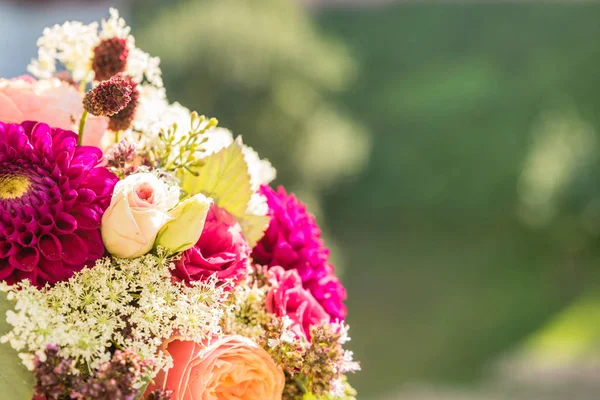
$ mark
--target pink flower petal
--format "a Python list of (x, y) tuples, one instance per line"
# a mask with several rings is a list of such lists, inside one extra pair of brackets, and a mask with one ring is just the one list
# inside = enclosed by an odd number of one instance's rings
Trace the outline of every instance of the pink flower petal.
[(38, 246), (40, 251), (45, 258), (49, 260), (57, 261), (61, 259), (62, 253), (62, 247), (61, 243), (57, 237), (51, 234), (46, 234), (40, 237)]
[(62, 246), (62, 259), (66, 262), (72, 265), (81, 265), (87, 261), (86, 246), (82, 239), (78, 236), (74, 234), (60, 235), (59, 239)]
[(11, 266), (22, 271), (29, 272), (33, 271), (37, 265), (39, 260), (39, 253), (37, 249), (30, 247), (24, 248), (16, 254), (9, 257), (9, 262)]

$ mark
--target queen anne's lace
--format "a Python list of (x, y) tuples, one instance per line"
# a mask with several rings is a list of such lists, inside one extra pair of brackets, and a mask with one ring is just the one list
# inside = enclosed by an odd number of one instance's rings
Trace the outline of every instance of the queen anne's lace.
[(171, 360), (166, 354), (158, 351), (163, 339), (176, 334), (185, 340), (201, 342), (212, 335), (219, 334), (221, 329), (219, 324), (226, 310), (224, 304), (227, 294), (223, 286), (217, 286), (215, 280), (195, 282), (190, 285), (172, 282), (168, 259), (149, 254), (142, 257), (130, 260), (105, 258), (98, 261), (94, 267), (76, 274), (71, 280), (38, 290), (25, 280), (11, 287), (3, 283), (0, 287), (15, 304), (14, 311), (7, 312), (7, 320), (13, 327), (12, 331), (3, 337), (1, 341), (9, 341), (14, 349), (22, 352), (21, 357), (31, 369), (34, 355), (42, 356), (48, 345), (59, 346), (61, 356), (75, 360), (78, 367), (85, 366), (94, 369), (111, 358), (110, 348), (135, 348), (142, 359), (154, 359), (155, 371), (170, 365)]

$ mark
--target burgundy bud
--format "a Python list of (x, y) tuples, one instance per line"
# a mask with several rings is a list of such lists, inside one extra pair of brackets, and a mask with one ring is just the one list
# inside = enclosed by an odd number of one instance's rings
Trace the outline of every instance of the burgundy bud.
[(131, 77), (125, 77), (128, 81), (132, 88), (131, 96), (131, 101), (122, 110), (115, 114), (110, 117), (109, 125), (109, 129), (115, 132), (125, 130), (129, 128), (134, 120), (139, 101), (139, 92), (136, 84)]
[(92, 63), (92, 68), (95, 73), (95, 79), (98, 81), (102, 81), (107, 80), (125, 70), (129, 51), (126, 39), (114, 37), (115, 38), (106, 39), (102, 40), (94, 49), (94, 57)]
[(93, 115), (100, 116), (111, 116), (122, 110), (131, 102), (132, 86), (131, 79), (118, 75), (105, 81), (101, 82), (91, 90), (86, 93), (83, 100), (83, 106), (86, 111)]

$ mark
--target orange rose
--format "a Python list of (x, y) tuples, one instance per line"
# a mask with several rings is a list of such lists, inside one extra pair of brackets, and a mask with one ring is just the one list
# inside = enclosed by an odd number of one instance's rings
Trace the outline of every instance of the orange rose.
[[(77, 89), (70, 84), (55, 78), (47, 80), (37, 80), (28, 76), (8, 80), (0, 78), (0, 121), (8, 123), (20, 123), (27, 120), (43, 122), (53, 127), (70, 130), (77, 132), (79, 120), (83, 112), (82, 95)], [(109, 120), (105, 117), (96, 117), (90, 115), (86, 122), (82, 145), (101, 147), (102, 138), (107, 130)]]
[(146, 395), (157, 389), (166, 389), (174, 391), (174, 400), (281, 400), (285, 379), (282, 369), (276, 364), (267, 352), (249, 339), (239, 336), (227, 336), (219, 339), (207, 346), (189, 341), (182, 341), (176, 338), (170, 339), (163, 344), (163, 348), (173, 359), (173, 367), (166, 371), (161, 370), (147, 390)]

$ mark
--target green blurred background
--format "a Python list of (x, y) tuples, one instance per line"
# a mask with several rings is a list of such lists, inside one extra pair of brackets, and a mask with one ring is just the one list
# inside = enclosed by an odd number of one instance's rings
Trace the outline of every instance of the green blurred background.
[[(316, 1), (302, 5), (298, 0), (118, 0), (101, 2), (103, 16), (108, 4), (121, 6), (142, 49), (161, 57), (169, 98), (213, 117), (271, 160), (279, 172), (277, 182), (296, 192), (318, 216), (349, 294), (350, 345), (364, 370), (351, 378), (362, 399), (411, 400), (597, 399), (600, 388), (600, 163), (599, 153), (600, 103), (600, 5), (593, 2), (518, 3), (510, 2), (430, 3), (426, 2)], [(13, 6), (44, 9), (46, 1), (29, 0)], [(52, 23), (65, 21), (56, 11)]]
[(363, 398), (581, 398), (597, 398), (600, 369), (596, 350), (600, 342), (600, 297), (597, 285), (600, 223), (598, 131), (600, 124), (600, 4), (432, 4), (344, 5), (308, 8), (289, 0), (189, 0), (167, 5), (138, 0), (133, 12), (139, 46), (161, 57), (170, 98), (215, 117), (273, 162), (280, 172), (277, 182), (295, 190), (318, 214), (348, 289), (352, 346), (364, 370), (351, 379)]

